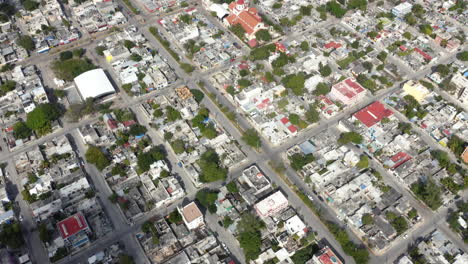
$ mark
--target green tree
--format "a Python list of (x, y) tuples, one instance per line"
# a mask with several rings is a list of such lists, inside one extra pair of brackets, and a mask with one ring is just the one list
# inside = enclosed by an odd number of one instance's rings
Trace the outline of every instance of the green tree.
[(409, 40), (413, 39), (412, 38), (412, 34), (409, 32), (404, 32), (402, 35), (403, 37)]
[(239, 79), (237, 82), (237, 83), (241, 88), (245, 88), (251, 85), (252, 84), (251, 81), (250, 81), (247, 79)]
[(468, 51), (463, 51), (457, 54), (457, 58), (462, 61), (468, 61)]
[(14, 65), (10, 63), (7, 63), (5, 64), (1, 67), (0, 72), (6, 72), (14, 69)]
[(340, 4), (333, 0), (334, 1), (331, 1), (327, 2), (326, 7), (326, 9), (329, 13), (338, 18), (342, 18), (346, 13), (347, 12), (346, 10), (342, 8)]
[(348, 9), (359, 9), (363, 11), (365, 11), (367, 8), (367, 0), (350, 0), (347, 5)]
[(310, 50), (309, 43), (306, 41), (302, 41), (300, 45), (301, 50), (305, 51), (309, 51)]
[(255, 216), (249, 213), (242, 214), (242, 216), (237, 226), (239, 233), (238, 239), (240, 244), (240, 246), (243, 250), (247, 261), (257, 259), (261, 251), (261, 235), (260, 231), (265, 227), (265, 223)]
[(60, 60), (63, 61), (68, 60), (73, 58), (73, 53), (70, 51), (64, 51), (60, 53), (59, 56)]
[(266, 42), (271, 40), (271, 36), (268, 30), (266, 29), (262, 29), (260, 30), (255, 33), (256, 39), (262, 41), (266, 41)]
[(301, 73), (297, 73), (299, 74), (291, 74), (286, 76), (281, 79), (281, 81), (285, 87), (291, 89), (294, 94), (298, 96), (299, 96), (303, 95), (304, 91), (305, 76)]
[(359, 144), (361, 144), (363, 139), (361, 135), (355, 132), (344, 132), (343, 134), (342, 132), (338, 140), (338, 143), (342, 145), (350, 143)]
[(240, 39), (244, 39), (245, 37), (245, 33), (246, 33), (244, 29), (240, 23), (238, 23), (229, 27), (230, 30)]
[(81, 48), (77, 49), (76, 49), (72, 51), (74, 57), (79, 58), (81, 58), (85, 53), (85, 49)]
[(327, 83), (325, 83), (321, 82), (317, 84), (316, 88), (313, 92), (313, 94), (318, 96), (321, 95), (325, 95), (329, 93), (331, 88), (330, 87)]
[(165, 111), (166, 109), (166, 120), (169, 122), (173, 122), (179, 119), (181, 119), (181, 115), (180, 112), (171, 106), (166, 106)]
[(138, 62), (142, 60), (142, 58), (139, 54), (135, 53), (132, 53), (129, 58), (130, 58), (130, 60)]
[(441, 193), (441, 189), (432, 179), (428, 179), (428, 180), (423, 182), (421, 180), (411, 185), (411, 191), (426, 204), (433, 210), (437, 210), (442, 204)]
[(136, 44), (132, 41), (128, 40), (124, 40), (123, 43), (124, 47), (128, 49), (129, 50), (136, 46)]
[(23, 5), (25, 9), (25, 10), (30, 11), (32, 11), (38, 8), (39, 7), (39, 3), (33, 0), (25, 0), (23, 1)]
[(147, 132), (147, 128), (146, 127), (139, 124), (135, 124), (131, 126), (129, 130), (129, 134), (133, 136), (136, 136), (144, 134)]
[(420, 32), (427, 35), (431, 35), (433, 31), (431, 26), (428, 24), (424, 24), (419, 26)]
[(18, 122), (13, 125), (14, 133), (15, 138), (20, 139), (24, 139), (29, 138), (32, 134), (32, 130), (27, 126), (25, 122), (21, 121)]
[(91, 62), (90, 60), (86, 59), (70, 59), (65, 61), (57, 60), (52, 63), (52, 69), (57, 77), (57, 78), (62, 79), (66, 81), (73, 81), (74, 78), (83, 73), (96, 68)]
[(384, 51), (381, 51), (377, 56), (377, 58), (383, 62), (385, 62), (388, 54)]
[(133, 257), (130, 256), (125, 254), (120, 254), (119, 256), (119, 260), (118, 264), (135, 264), (135, 262), (133, 258)]
[(310, 163), (315, 160), (315, 157), (311, 154), (309, 154), (305, 155), (300, 153), (296, 153), (288, 157), (292, 168), (297, 171), (301, 170), (304, 166)]
[(170, 144), (175, 154), (181, 154), (185, 152), (185, 143), (182, 139), (179, 139), (175, 140)]
[(24, 241), (21, 230), (21, 226), (20, 223), (16, 222), (11, 222), (13, 223), (6, 223), (1, 226), (0, 230), (0, 243), (9, 247), (13, 249), (18, 249), (24, 245)]
[(239, 190), (235, 182), (236, 181), (232, 181), (230, 182), (226, 185), (227, 189), (230, 193), (238, 193), (239, 191)]
[(61, 116), (61, 112), (56, 105), (49, 103), (44, 104), (40, 104), (32, 111), (27, 114), (26, 125), (31, 129), (36, 131), (41, 135), (46, 133), (50, 131), (51, 127), (51, 122), (57, 120)]
[(180, 63), (180, 67), (187, 73), (190, 73), (194, 71), (194, 67), (191, 64), (187, 63)]
[(408, 218), (411, 219), (415, 219), (418, 215), (418, 213), (416, 209), (414, 208), (412, 208), (408, 213)]
[(415, 14), (416, 16), (421, 18), (425, 13), (425, 11), (422, 5), (420, 4), (414, 4), (412, 7), (411, 13)]
[(0, 86), (0, 91), (4, 93), (6, 93), (10, 91), (13, 91), (16, 87), (17, 83), (15, 81), (11, 80), (7, 80), (2, 84)]
[(227, 170), (220, 166), (220, 160), (218, 155), (213, 149), (209, 149), (204, 153), (203, 153), (198, 163), (200, 167), (201, 171), (200, 176), (200, 181), (205, 182), (212, 182), (220, 180), (224, 180), (227, 176)]
[(177, 209), (174, 210), (174, 211), (170, 213), (168, 219), (170, 223), (178, 224), (179, 223), (183, 221), (182, 217)]
[(374, 31), (369, 31), (367, 34), (368, 37), (372, 39), (376, 38), (378, 35), (378, 33)]
[(320, 119), (320, 114), (313, 105), (310, 105), (308, 110), (306, 111), (305, 116), (306, 120), (310, 123), (315, 123), (319, 121)]
[(218, 195), (218, 191), (214, 190), (204, 189), (201, 190), (196, 193), (196, 198), (199, 203), (204, 207), (209, 210), (210, 213), (216, 213), (217, 210), (215, 202), (216, 202)]
[(23, 35), (17, 38), (16, 44), (20, 46), (28, 51), (33, 51), (35, 48), (35, 44), (33, 40), (30, 36), (26, 35)]
[(223, 227), (227, 228), (235, 222), (228, 216), (225, 216), (223, 220)]
[(104, 52), (107, 48), (103, 46), (99, 46), (101, 45), (97, 46), (96, 46), (95, 50), (98, 55), (103, 56), (104, 56)]
[(449, 139), (447, 143), (447, 147), (457, 156), (461, 156), (463, 152), (466, 148), (468, 145), (465, 141), (456, 135), (452, 135)]
[(410, 25), (415, 25), (417, 23), (417, 19), (416, 18), (412, 13), (407, 13), (409, 14), (406, 14), (404, 18), (406, 22)]
[(85, 154), (85, 157), (88, 163), (95, 164), (96, 168), (102, 171), (105, 168), (110, 165), (110, 161), (108, 158), (100, 148), (95, 146), (90, 145), (87, 150)]
[(190, 91), (194, 97), (194, 99), (198, 102), (196, 103), (200, 103), (203, 99), (204, 97), (204, 93), (202, 91), (195, 89), (191, 89)]
[(319, 63), (319, 70), (320, 74), (324, 77), (328, 77), (332, 72), (332, 71), (329, 65), (328, 64), (324, 66), (323, 67), (322, 63)]
[(44, 223), (38, 224), (39, 236), (41, 240), (41, 241), (46, 242), (50, 242), (52, 239), (52, 232), (48, 229), (46, 224)]
[(364, 213), (361, 220), (363, 225), (372, 225), (374, 223), (374, 219), (371, 214), (366, 213), (365, 215)]
[(258, 133), (255, 129), (251, 128), (252, 129), (248, 129), (243, 133), (242, 140), (246, 142), (246, 144), (252, 147), (256, 148), (260, 148), (262, 143), (260, 137)]
[(356, 167), (361, 168), (359, 169), (364, 169), (369, 167), (369, 159), (367, 155), (361, 155), (359, 162), (356, 165)]

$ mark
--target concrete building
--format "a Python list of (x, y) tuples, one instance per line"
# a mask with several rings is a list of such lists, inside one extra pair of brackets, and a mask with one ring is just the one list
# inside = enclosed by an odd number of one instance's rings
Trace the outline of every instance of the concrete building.
[(366, 96), (366, 89), (363, 88), (354, 78), (350, 77), (332, 86), (329, 96), (332, 100), (336, 100), (346, 105), (351, 105), (356, 103)]
[(203, 215), (199, 209), (195, 202), (191, 202), (191, 203), (183, 207), (181, 210), (179, 208), (181, 214), (183, 218), (183, 220), (189, 230), (197, 229), (198, 228), (204, 225), (204, 222)]
[(313, 256), (312, 260), (308, 261), (307, 264), (344, 264), (328, 246), (324, 248), (319, 253)]
[(412, 6), (413, 5), (408, 2), (404, 2), (392, 8), (392, 14), (393, 14), (397, 17), (403, 17), (407, 14), (411, 12)]
[(246, 36), (248, 40), (255, 38), (255, 33), (261, 29), (266, 28), (261, 18), (258, 14), (257, 9), (252, 7), (248, 7), (248, 4), (243, 0), (238, 0), (230, 3), (229, 6), (230, 15), (225, 18), (225, 23), (229, 26), (240, 24), (246, 32)]
[(261, 201), (254, 205), (254, 207), (258, 215), (263, 218), (269, 217), (277, 214), (287, 207), (289, 204), (287, 199), (283, 194), (281, 191), (277, 191)]
[(103, 70), (104, 69), (95, 69), (83, 73), (78, 76), (74, 79), (75, 84), (83, 100), (85, 100), (88, 98), (97, 98), (114, 93), (115, 93), (115, 89), (111, 83)]
[(80, 212), (79, 212), (59, 222), (57, 225), (62, 238), (65, 242), (73, 247), (79, 247), (89, 242), (88, 234), (90, 234), (91, 230), (86, 220), (84, 215)]

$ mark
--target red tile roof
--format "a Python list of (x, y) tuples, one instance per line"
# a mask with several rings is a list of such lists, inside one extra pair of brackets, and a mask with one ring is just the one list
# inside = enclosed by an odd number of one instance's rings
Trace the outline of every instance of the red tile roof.
[(342, 45), (339, 43), (338, 43), (331, 41), (333, 42), (330, 42), (324, 45), (324, 48), (327, 49), (333, 48), (336, 49), (340, 48)]
[(252, 39), (248, 41), (248, 45), (251, 47), (253, 47), (257, 46), (257, 40), (256, 39)]
[(128, 127), (137, 123), (135, 122), (137, 121), (132, 120), (126, 121), (125, 121), (121, 123), (126, 127)]
[(347, 78), (347, 79), (334, 85), (333, 85), (332, 89), (334, 89), (340, 93), (342, 95), (350, 99), (354, 98), (355, 97), (359, 94), (365, 91), (365, 89), (353, 79), (351, 78)]
[(261, 22), (261, 18), (252, 11), (256, 10), (246, 11), (245, 10), (240, 12), (238, 16), (232, 13), (226, 18), (228, 22), (230, 25), (239, 24), (243, 27), (247, 34), (251, 34), (255, 32), (255, 27)]
[(425, 58), (425, 59), (430, 61), (431, 59), (432, 61), (432, 57), (428, 54), (424, 52), (418, 48), (413, 49)]
[(376, 101), (354, 114), (355, 119), (356, 118), (368, 127), (371, 127), (382, 120), (384, 118), (389, 117), (394, 114), (393, 113), (392, 111), (386, 108), (383, 104), (378, 101)]
[(407, 161), (409, 161), (412, 157), (404, 152), (400, 152), (391, 157), (391, 161), (392, 161), (394, 165), (390, 168), (392, 169), (395, 169)]
[(108, 125), (110, 129), (115, 129), (119, 126), (117, 126), (117, 122), (115, 120), (111, 119), (110, 118), (107, 122)]
[(325, 248), (327, 249), (325, 251), (321, 251), (323, 252), (318, 258), (321, 264), (342, 264), (342, 261), (339, 259), (337, 257), (333, 251), (329, 248)]
[(288, 126), (288, 130), (292, 133), (293, 133), (297, 132), (297, 128), (293, 125), (289, 125), (291, 126)]
[(65, 239), (78, 233), (79, 232), (88, 228), (88, 225), (82, 213), (80, 212), (79, 212), (59, 222), (57, 225), (59, 228), (60, 233), (63, 239)]
[(287, 124), (289, 121), (290, 120), (286, 117), (281, 118), (280, 120), (283, 124)]

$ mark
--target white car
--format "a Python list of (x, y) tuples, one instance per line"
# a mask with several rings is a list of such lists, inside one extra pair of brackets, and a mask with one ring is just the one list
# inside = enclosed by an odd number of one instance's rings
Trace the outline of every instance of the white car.
[(311, 196), (313, 195), (308, 195), (307, 197), (312, 201), (314, 201), (313, 197)]

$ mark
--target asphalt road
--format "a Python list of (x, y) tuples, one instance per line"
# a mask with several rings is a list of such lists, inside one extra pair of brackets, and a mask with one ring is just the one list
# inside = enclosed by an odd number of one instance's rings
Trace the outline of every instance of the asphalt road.
[[(241, 140), (241, 134), (215, 105), (209, 100), (205, 98), (204, 103), (222, 126), (238, 140), (242, 149), (253, 163), (257, 164), (264, 173), (287, 195), (290, 202), (303, 216), (306, 223), (319, 233), (318, 238), (325, 238), (344, 260), (348, 263), (353, 263), (350, 257), (346, 256), (339, 245), (327, 229), (302, 201), (296, 196), (276, 173), (271, 170), (268, 160), (281, 161), (280, 154), (292, 146), (336, 124), (341, 118), (346, 117), (368, 104), (398, 90), (399, 84), (370, 97), (358, 105), (347, 109), (334, 118), (322, 121), (284, 143), (279, 146), (273, 146), (266, 139), (262, 138), (262, 144), (261, 153), (254, 151)], [(138, 231), (143, 222), (153, 217), (161, 217), (181, 203), (183, 199), (173, 204), (163, 211), (155, 210), (147, 214), (131, 226), (127, 224), (119, 209), (104, 197), (103, 202), (106, 213), (111, 219), (116, 231), (109, 235), (96, 241), (92, 246), (59, 263), (83, 263), (87, 257), (122, 239), (128, 251), (132, 253), (139, 263), (146, 263), (140, 246), (135, 240), (134, 233)], [(163, 57), (167, 58), (169, 63), (175, 70), (178, 76), (191, 88), (198, 88), (196, 82), (203, 81), (207, 90), (216, 95), (218, 101), (232, 111), (237, 112), (237, 107), (224, 96), (221, 91), (211, 85), (205, 78), (216, 70), (211, 70), (204, 72), (195, 71), (190, 76), (184, 72), (170, 55), (149, 32), (147, 24), (143, 25), (132, 17), (129, 17), (129, 24), (136, 25), (149, 41)], [(76, 128), (96, 121), (98, 118), (90, 118), (73, 124), (65, 124), (63, 129), (33, 142), (24, 147), (10, 153), (0, 152), (0, 161), (10, 161), (14, 155), (27, 150), (55, 137), (71, 132), (76, 139)], [(102, 176), (94, 167), (87, 164), (86, 169), (95, 184), (99, 194), (107, 197), (111, 193)], [(125, 93), (121, 93), (122, 102), (115, 107), (129, 107), (138, 112), (136, 105), (146, 99), (169, 90), (169, 88), (162, 91), (155, 92), (136, 99), (128, 98)], [(31, 244), (32, 256), (41, 263), (47, 263), (47, 259), (38, 245), (42, 245), (35, 233), (30, 234), (25, 232)], [(389, 257), (395, 258), (405, 250), (404, 242), (400, 242), (388, 251), (386, 255), (371, 258), (373, 263), (386, 263)], [(58, 55), (49, 55), (46, 60), (41, 56), (35, 56), (23, 62), (28, 64), (43, 63), (52, 59)], [(19, 199), (19, 203), (28, 225), (32, 222), (32, 217), (28, 216), (29, 206)], [(240, 114), (237, 114), (238, 123), (242, 130), (252, 127), (249, 121)], [(418, 79), (429, 72), (430, 65), (413, 74), (409, 75), (406, 79)], [(303, 183), (289, 167), (287, 171), (287, 177), (300, 187)], [(423, 234), (434, 225), (427, 221), (423, 225), (415, 230), (413, 235)], [(193, 199), (196, 189), (188, 186), (186, 199)], [(445, 221), (444, 217), (440, 216), (438, 226), (447, 234), (447, 227), (440, 222)], [(150, 136), (156, 141), (161, 141), (160, 136), (153, 131)], [(440, 63), (453, 59), (453, 54), (441, 59)], [(154, 24), (164, 35), (165, 30), (158, 24)], [(206, 186), (213, 188), (219, 187), (220, 182)], [(182, 177), (184, 184), (190, 186), (187, 177)], [(80, 151), (84, 154), (84, 146), (80, 145)], [(140, 122), (147, 124), (145, 120), (139, 117)], [(236, 244), (229, 244), (228, 248), (233, 248)], [(19, 179), (12, 173), (17, 184)], [(171, 163), (175, 162), (175, 157), (171, 157)], [(122, 2), (118, 1), (124, 8), (128, 10)], [(182, 60), (188, 62), (185, 57), (181, 56)], [(237, 243), (231, 239), (228, 239), (232, 243)], [(177, 172), (182, 176), (184, 172)], [(449, 236), (454, 234), (448, 232)], [(229, 64), (222, 67), (229, 67)], [(398, 187), (398, 183), (393, 183)]]

